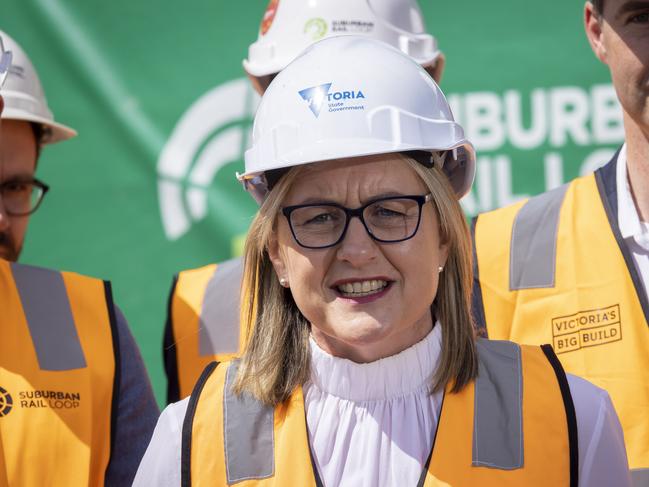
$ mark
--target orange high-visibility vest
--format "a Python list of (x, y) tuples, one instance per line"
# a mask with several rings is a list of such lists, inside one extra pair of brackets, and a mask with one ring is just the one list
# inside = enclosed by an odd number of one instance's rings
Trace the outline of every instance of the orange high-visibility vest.
[(245, 343), (246, 332), (240, 329), (240, 292), (243, 267), (243, 259), (237, 258), (218, 264), (213, 264), (191, 270), (180, 272), (174, 281), (169, 298), (167, 320), (165, 327), (164, 354), (165, 369), (168, 381), (167, 402), (172, 403), (190, 395), (195, 383), (206, 366), (213, 361), (221, 362), (235, 358)]
[(117, 340), (113, 303), (109, 283), (72, 273), (53, 271), (0, 260), (0, 486), (103, 486), (105, 473), (110, 459), (113, 424)]
[(566, 371), (584, 378), (608, 391), (621, 421), (633, 479), (649, 478), (649, 394), (649, 306), (632, 258), (619, 232), (617, 221), (617, 203), (614, 159), (612, 163), (590, 175), (524, 202), (479, 216), (474, 226), (474, 241), (477, 260), (476, 285), (474, 291), (474, 310), (478, 323), (486, 327), (489, 337), (528, 344), (552, 343)]
[[(420, 478), (419, 486), (537, 485), (578, 486), (578, 461), (576, 419), (567, 380), (551, 347), (521, 347), (510, 342), (478, 340), (479, 377), (458, 393), (446, 392), (432, 452)], [(274, 408), (261, 403), (249, 395), (236, 396), (231, 389), (239, 365), (236, 361), (218, 366), (215, 362), (207, 368), (197, 383), (189, 403), (183, 427), (181, 474), (183, 487), (239, 485), (243, 487), (262, 486), (317, 486), (322, 484), (311, 459), (302, 390), (298, 388), (288, 400)]]

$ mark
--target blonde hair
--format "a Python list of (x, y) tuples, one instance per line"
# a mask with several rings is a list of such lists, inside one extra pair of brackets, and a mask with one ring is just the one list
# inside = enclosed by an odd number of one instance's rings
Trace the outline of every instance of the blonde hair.
[[(247, 325), (248, 344), (242, 357), (234, 387), (236, 393), (247, 392), (266, 404), (274, 406), (286, 400), (294, 390), (308, 380), (310, 371), (309, 324), (295, 304), (290, 291), (280, 285), (267, 251), (267, 247), (273, 235), (282, 203), (293, 182), (304, 166), (298, 166), (282, 177), (263, 203), (251, 226), (245, 245), (245, 263), (242, 287), (242, 318)], [(477, 360), (474, 330), (470, 309), (472, 282), (472, 256), (470, 235), (464, 215), (446, 176), (437, 168), (430, 169), (401, 154), (391, 154), (395, 161), (405, 161), (414, 169), (432, 193), (432, 202), (437, 214), (441, 241), (448, 244), (449, 252), (444, 270), (440, 275), (438, 290), (431, 310), (439, 320), (443, 329), (441, 358), (432, 384), (432, 390), (438, 390), (450, 383), (452, 392), (458, 392), (477, 376)]]

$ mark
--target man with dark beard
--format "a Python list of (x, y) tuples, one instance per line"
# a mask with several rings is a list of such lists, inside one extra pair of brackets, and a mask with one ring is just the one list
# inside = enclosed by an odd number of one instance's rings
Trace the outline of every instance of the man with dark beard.
[(62, 272), (17, 263), (25, 236), (29, 217), (38, 207), (48, 187), (33, 176), (42, 145), (73, 137), (77, 132), (55, 122), (46, 102), (37, 73), (24, 51), (12, 38), (0, 30), (0, 113), (2, 121), (0, 140), (0, 423), (0, 486), (15, 485), (86, 486), (91, 485), (119, 486), (130, 485), (154, 427), (158, 411), (140, 354), (124, 317), (113, 301), (111, 283), (69, 272)]
[(49, 108), (38, 76), (34, 67), (25, 53), (6, 33), (0, 33), (4, 39), (5, 48), (13, 53), (13, 61), (2, 89), (5, 105), (3, 116), (3, 130), (5, 142), (0, 150), (0, 193), (2, 200), (0, 207), (0, 257), (12, 262), (17, 261), (21, 252), (30, 216), (39, 206), (48, 189), (47, 185), (35, 177), (36, 165), (43, 146), (72, 138), (77, 134), (73, 129), (56, 122)]

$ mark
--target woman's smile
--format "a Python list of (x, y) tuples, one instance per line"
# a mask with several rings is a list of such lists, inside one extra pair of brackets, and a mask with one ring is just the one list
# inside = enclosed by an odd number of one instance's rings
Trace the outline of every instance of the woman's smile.
[(347, 301), (351, 301), (360, 304), (372, 302), (381, 298), (387, 294), (391, 288), (394, 281), (384, 277), (370, 277), (372, 278), (354, 279), (349, 279), (337, 281), (331, 288), (338, 294), (339, 298)]

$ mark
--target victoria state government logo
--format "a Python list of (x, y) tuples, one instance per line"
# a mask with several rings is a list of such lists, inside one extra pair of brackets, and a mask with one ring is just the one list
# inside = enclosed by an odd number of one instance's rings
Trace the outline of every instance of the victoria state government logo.
[(11, 395), (4, 388), (0, 387), (0, 418), (1, 418), (9, 414), (12, 409), (13, 405), (13, 399)]
[(317, 119), (326, 102), (329, 112), (337, 112), (355, 110), (365, 110), (364, 102), (366, 97), (360, 89), (347, 90), (343, 91), (331, 91), (332, 83), (326, 83), (322, 85), (306, 88), (297, 92)]

